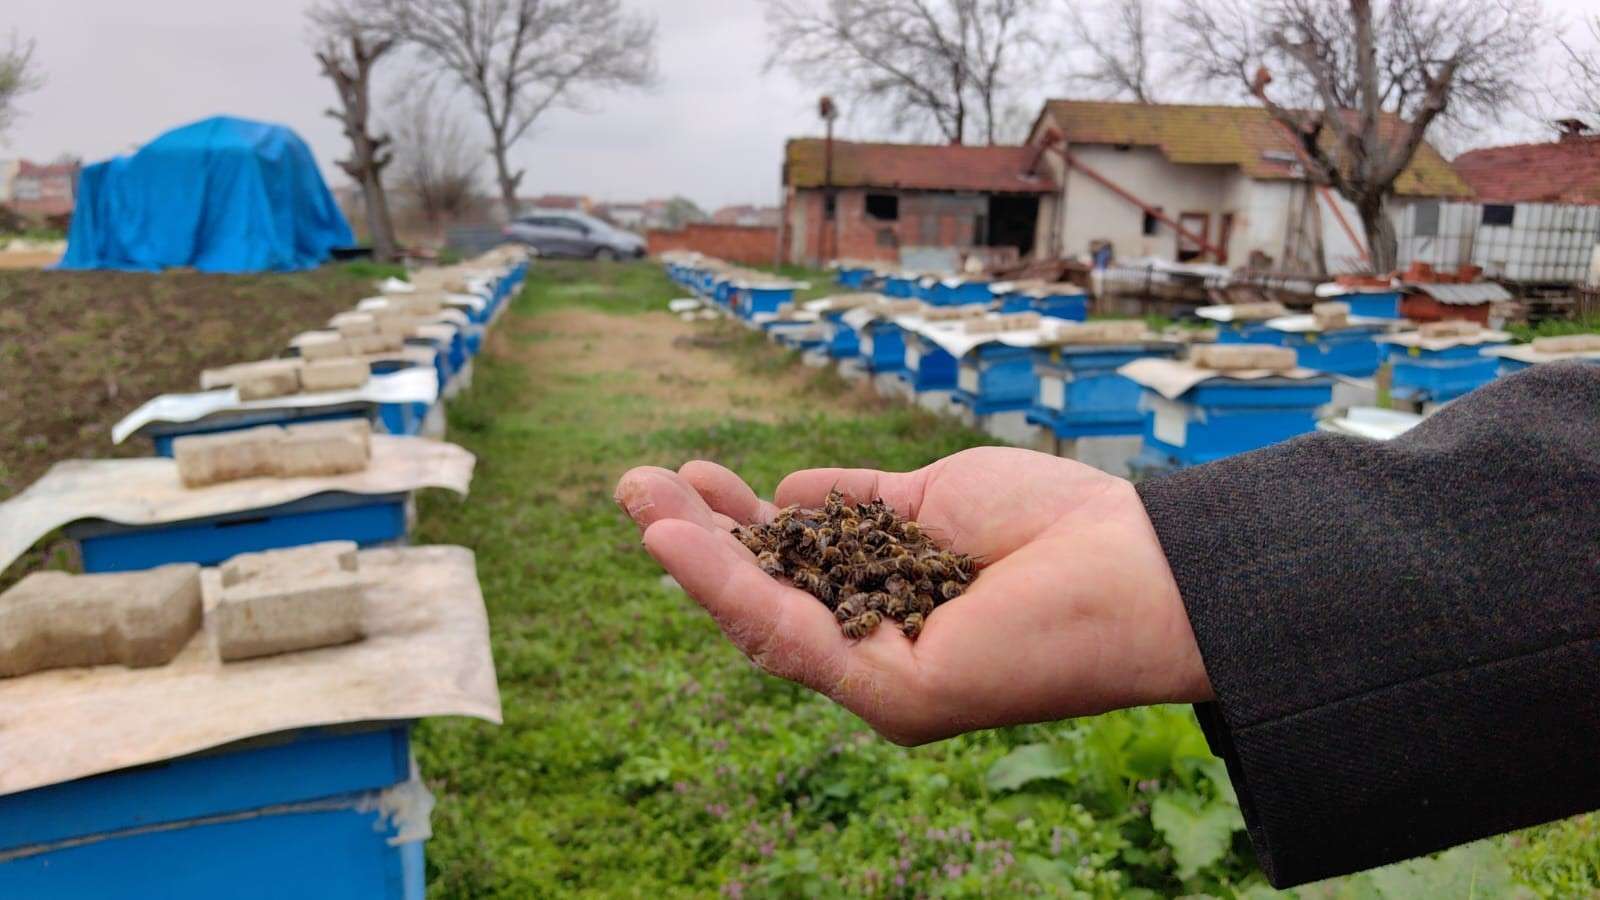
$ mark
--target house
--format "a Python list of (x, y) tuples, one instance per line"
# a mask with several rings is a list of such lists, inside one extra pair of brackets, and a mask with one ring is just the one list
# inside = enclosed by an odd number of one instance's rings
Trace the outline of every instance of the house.
[(1454, 160), (1454, 168), (1475, 192), (1478, 202), (1463, 209), (1447, 208), (1427, 224), (1438, 224), (1440, 255), (1448, 251), (1479, 266), (1492, 277), (1529, 285), (1567, 285), (1587, 281), (1600, 237), (1600, 134), (1593, 134), (1585, 122), (1567, 118), (1556, 123), (1561, 132), (1554, 142), (1512, 145), (1468, 151)]
[(711, 216), (712, 224), (733, 225), (749, 227), (776, 227), (781, 219), (781, 210), (775, 207), (760, 207), (746, 204), (725, 206), (714, 211)]
[[(1261, 107), (1058, 100), (1047, 100), (1028, 136), (1036, 170), (1060, 186), (1057, 201), (1043, 227), (1047, 233), (1042, 243), (1056, 256), (1090, 258), (1099, 252), (1126, 259), (1138, 257), (1307, 273), (1354, 270), (1361, 267), (1361, 224), (1351, 204), (1310, 183), (1289, 134)], [(1432, 146), (1424, 143), (1397, 182), (1390, 213), (1398, 219), (1413, 202), (1472, 196), (1471, 189)]]
[(5, 205), (18, 214), (31, 218), (62, 218), (70, 216), (73, 211), (77, 180), (81, 165), (77, 160), (68, 160), (47, 164), (38, 164), (20, 159), (10, 180)]
[(1009, 261), (1037, 251), (1041, 223), (1049, 221), (1056, 185), (1049, 175), (1028, 172), (1032, 150), (1019, 146), (914, 145), (800, 138), (787, 141), (782, 172), (783, 194), (779, 243), (784, 261), (814, 264), (833, 259), (848, 258), (932, 268), (924, 263), (937, 260), (943, 268), (956, 268), (962, 255)]

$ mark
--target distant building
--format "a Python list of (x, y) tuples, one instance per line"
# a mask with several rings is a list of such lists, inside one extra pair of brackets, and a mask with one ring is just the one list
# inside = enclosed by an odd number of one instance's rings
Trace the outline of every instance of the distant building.
[[(1088, 258), (1099, 248), (1109, 246), (1112, 255), (1318, 273), (1359, 268), (1359, 250), (1345, 232), (1363, 233), (1353, 206), (1310, 183), (1288, 133), (1260, 107), (1047, 100), (1027, 139), (1036, 152), (1036, 166), (1060, 186), (1047, 217), (1045, 243), (1055, 255)], [(1433, 147), (1424, 142), (1396, 184), (1390, 211), (1398, 222), (1412, 205), (1449, 198), (1471, 198), (1472, 190)], [(1390, 117), (1385, 125), (1397, 129), (1401, 120)]]
[(519, 199), (523, 206), (544, 209), (554, 209), (573, 210), (585, 212), (592, 212), (594, 205), (592, 200), (588, 196), (578, 195), (546, 194), (535, 197)]
[(71, 160), (47, 164), (38, 164), (19, 159), (9, 179), (4, 204), (17, 213), (30, 218), (50, 218), (70, 216), (73, 210), (77, 180), (81, 165), (77, 160)]
[(1440, 250), (1482, 267), (1490, 277), (1527, 284), (1556, 285), (1587, 281), (1600, 241), (1600, 138), (1582, 120), (1566, 119), (1556, 123), (1561, 133), (1554, 142), (1502, 146), (1469, 151), (1454, 160), (1455, 169), (1474, 189), (1478, 202), (1461, 208), (1446, 208), (1425, 222), (1439, 233)]
[(17, 159), (0, 159), (0, 205), (10, 201), (11, 191), (11, 184), (20, 167), (21, 161)]
[(776, 227), (782, 219), (781, 210), (775, 207), (760, 207), (749, 205), (732, 205), (719, 208), (711, 214), (711, 222), (717, 224), (756, 227)]
[(810, 263), (845, 258), (923, 266), (916, 261), (940, 259), (944, 268), (954, 268), (961, 255), (1010, 260), (1034, 252), (1056, 184), (1049, 175), (1029, 172), (1032, 151), (1026, 147), (925, 145), (831, 141), (831, 160), (827, 141), (805, 137), (787, 141), (782, 174), (784, 201), (780, 224), (780, 247), (784, 261)]

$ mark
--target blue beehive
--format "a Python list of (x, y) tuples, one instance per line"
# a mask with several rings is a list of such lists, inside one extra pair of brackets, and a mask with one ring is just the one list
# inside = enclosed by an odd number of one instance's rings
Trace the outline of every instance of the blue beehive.
[(794, 286), (762, 285), (754, 286), (736, 286), (731, 294), (733, 309), (747, 320), (759, 314), (775, 314), (781, 305), (792, 301), (795, 290)]
[(417, 840), (398, 842), (398, 827), (377, 808), (377, 793), (410, 779), (409, 722), (396, 722), (362, 728), (312, 729), (243, 742), (214, 751), (16, 793), (0, 799), (0, 896), (74, 898), (115, 897), (131, 900), (298, 897), (420, 899), (424, 889), (423, 844)]
[(1382, 348), (1374, 339), (1388, 329), (1383, 325), (1353, 325), (1348, 327), (1325, 331), (1281, 332), (1277, 344), (1295, 350), (1298, 364), (1303, 367), (1324, 372), (1355, 377), (1367, 377), (1373, 375), (1381, 365), (1385, 355)]
[(994, 299), (989, 281), (961, 278), (935, 280), (927, 289), (927, 301), (935, 305), (942, 306), (961, 305), (971, 303), (989, 302)]
[(872, 275), (873, 270), (869, 267), (854, 265), (841, 265), (838, 269), (836, 275), (836, 282), (842, 286), (857, 289), (864, 287), (868, 278)]
[(1284, 334), (1268, 326), (1265, 321), (1232, 321), (1218, 323), (1217, 344), (1258, 343), (1282, 346)]
[(829, 356), (835, 359), (844, 359), (856, 357), (859, 352), (859, 338), (857, 332), (842, 320), (843, 312), (828, 314), (825, 319), (831, 329), (831, 338), (827, 343), (826, 349)]
[(975, 415), (982, 416), (996, 413), (1026, 410), (1032, 403), (1037, 389), (1030, 349), (997, 343), (986, 343), (975, 348), (960, 359), (956, 389), (952, 396), (954, 401), (971, 409)]
[(82, 520), (63, 527), (65, 535), (78, 542), (85, 573), (141, 570), (175, 562), (191, 562), (213, 566), (240, 553), (288, 547), (330, 540), (352, 540), (364, 548), (403, 540), (407, 533), (407, 492), (369, 495), (330, 491), (285, 504), (221, 515), (150, 525), (126, 525), (98, 519)]
[(1129, 467), (1146, 475), (1196, 465), (1265, 447), (1316, 429), (1318, 408), (1331, 401), (1333, 378), (1325, 376), (1303, 379), (1272, 377), (1251, 380), (1214, 376), (1171, 399), (1145, 388), (1140, 403), (1145, 412), (1141, 452)]
[(1341, 295), (1337, 299), (1348, 304), (1352, 316), (1392, 319), (1399, 319), (1401, 296), (1399, 290), (1376, 292), (1360, 292)]
[(1116, 371), (1121, 366), (1140, 358), (1170, 358), (1178, 352), (1178, 344), (1165, 342), (1146, 342), (1126, 345), (1071, 345), (1033, 349), (1032, 356), (1037, 389), (1027, 415), (1028, 422), (1050, 428), (1057, 438), (1072, 439), (1084, 437), (1140, 434), (1144, 425), (1144, 414), (1140, 407), (1142, 387)]
[(917, 392), (953, 390), (957, 387), (959, 364), (954, 356), (924, 336), (907, 331), (904, 336), (905, 346), (904, 367), (898, 376)]
[(1416, 346), (1388, 345), (1388, 358), (1392, 367), (1391, 396), (1402, 401), (1443, 403), (1456, 398), (1494, 379), (1499, 371), (1499, 359), (1481, 354), (1483, 347), (1505, 343), (1501, 341), (1492, 344), (1460, 345), (1437, 350), (1430, 350)]
[(903, 370), (905, 357), (904, 330), (890, 321), (876, 320), (867, 324), (859, 336), (859, 353), (866, 370), (875, 374), (892, 374)]
[(904, 274), (889, 274), (884, 277), (882, 293), (891, 298), (906, 299), (915, 298), (917, 290), (917, 277)]

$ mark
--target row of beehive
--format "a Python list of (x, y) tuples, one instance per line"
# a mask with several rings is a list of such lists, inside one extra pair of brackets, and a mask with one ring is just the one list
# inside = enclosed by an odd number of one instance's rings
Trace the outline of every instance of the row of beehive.
[[(485, 621), (469, 555), (455, 548), (417, 548), (385, 552), (359, 586), (368, 619), (387, 622), (357, 650), (335, 647), (229, 664), (237, 656), (280, 652), (270, 646), (229, 650), (212, 626), (214, 597), (206, 606), (206, 631), (158, 668), (59, 669), (0, 680), (0, 696), (59, 707), (58, 717), (88, 730), (97, 723), (74, 712), (101, 702), (105, 720), (170, 718), (174, 725), (158, 735), (94, 737), (13, 722), (0, 743), (0, 895), (65, 897), (421, 897), (428, 800), (409, 754), (410, 725), (419, 714), (452, 713), (498, 718), (486, 629), (462, 642), (446, 620)], [(281, 358), (206, 372), (200, 393), (153, 398), (120, 423), (114, 436), (150, 438), (157, 458), (62, 463), (0, 508), (1, 567), (57, 524), (79, 547), (86, 579), (111, 579), (175, 563), (208, 566), (256, 558), (312, 559), (282, 550), (335, 541), (366, 548), (406, 546), (414, 490), (430, 485), (466, 492), (472, 455), (423, 434), (442, 434), (443, 400), (471, 379), (472, 360), (490, 326), (527, 273), (523, 252), (503, 247), (459, 267), (416, 270), (407, 281), (385, 280), (378, 293), (317, 331), (298, 335)], [(304, 472), (272, 472), (239, 464), (262, 433), (326, 435), (344, 444), (324, 447)], [(395, 664), (455, 640), (470, 679)], [(174, 709), (117, 708), (119, 699), (163, 695), (189, 696)], [(288, 690), (309, 691), (305, 709), (272, 710), (275, 678)], [(474, 696), (425, 709), (430, 690), (446, 697), (476, 679)], [(426, 621), (406, 609), (425, 600), (450, 614)], [(449, 598), (427, 597), (429, 579), (457, 588)], [(59, 744), (67, 761), (55, 767), (37, 761)], [(296, 603), (319, 602), (307, 592)]]
[[(1197, 332), (1133, 333), (1106, 322), (1076, 327), (1086, 317), (1088, 297), (1071, 285), (999, 283), (979, 278), (921, 276), (847, 263), (837, 266), (838, 283), (858, 292), (793, 306), (791, 286), (756, 313), (739, 300), (740, 285), (729, 283), (721, 293), (717, 262), (687, 254), (664, 260), (672, 278), (789, 346), (825, 355), (844, 366), (899, 380), (910, 395), (945, 394), (974, 418), (1016, 413), (1073, 447), (1102, 438), (1141, 438), (1127, 468), (1152, 472), (1216, 460), (1313, 430), (1332, 397), (1336, 380), (1367, 379), (1386, 363), (1392, 368), (1395, 396), (1412, 402), (1445, 402), (1523, 362), (1482, 356), (1484, 350), (1504, 344), (1510, 336), (1471, 326), (1472, 334), (1443, 334), (1466, 326), (1426, 326), (1439, 333), (1418, 341), (1418, 332), (1400, 333), (1398, 291), (1349, 291), (1322, 316), (1292, 316), (1274, 303), (1204, 309), (1218, 321), (1216, 340), (1221, 344), (1270, 345), (1291, 350), (1293, 371), (1209, 372), (1197, 380), (1190, 361), (1178, 359)], [(1002, 331), (979, 339), (951, 337), (946, 312), (953, 307), (974, 310), (982, 323), (1021, 311), (1039, 313), (1039, 323), (1009, 335)], [(1163, 369), (1189, 370), (1174, 393)]]

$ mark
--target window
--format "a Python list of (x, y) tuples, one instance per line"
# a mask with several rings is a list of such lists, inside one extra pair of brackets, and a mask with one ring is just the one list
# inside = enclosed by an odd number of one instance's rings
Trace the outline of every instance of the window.
[(1145, 236), (1154, 236), (1158, 234), (1160, 222), (1155, 213), (1160, 212), (1159, 206), (1154, 212), (1146, 211), (1143, 216), (1142, 233)]
[(837, 199), (836, 195), (832, 193), (825, 194), (823, 214), (825, 220), (832, 220), (836, 217)]
[(1440, 205), (1438, 200), (1417, 201), (1413, 206), (1414, 212), (1413, 235), (1421, 237), (1434, 237), (1439, 235), (1440, 215)]
[(1514, 224), (1515, 206), (1508, 204), (1485, 204), (1483, 208), (1482, 225), (1510, 226)]
[(865, 211), (868, 216), (882, 221), (897, 221), (899, 216), (899, 196), (891, 194), (869, 194), (865, 198)]

